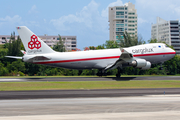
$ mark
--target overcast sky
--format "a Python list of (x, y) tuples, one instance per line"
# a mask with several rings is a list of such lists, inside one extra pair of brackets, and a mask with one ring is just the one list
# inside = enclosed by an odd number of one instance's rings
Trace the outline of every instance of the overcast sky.
[(0, 35), (10, 35), (14, 30), (18, 34), (15, 28), (17, 26), (26, 26), (36, 34), (38, 35), (42, 35), (46, 34), (51, 35), (73, 35), (77, 36), (77, 47), (81, 49), (87, 46), (95, 46), (104, 44), (106, 40), (109, 40), (108, 19), (108, 6), (114, 6), (123, 5), (128, 2), (132, 2), (137, 10), (138, 18), (138, 33), (142, 36), (145, 41), (149, 40), (151, 37), (151, 24), (156, 22), (156, 17), (158, 16), (166, 20), (175, 20), (180, 19), (180, 1), (178, 0), (118, 0), (0, 0), (1, 9), (0, 14)]

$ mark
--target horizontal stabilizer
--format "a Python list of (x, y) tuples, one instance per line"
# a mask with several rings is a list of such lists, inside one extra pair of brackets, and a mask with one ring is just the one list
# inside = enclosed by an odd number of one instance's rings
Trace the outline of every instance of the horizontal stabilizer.
[(22, 57), (12, 56), (6, 56), (4, 57), (11, 58), (18, 59), (22, 59)]

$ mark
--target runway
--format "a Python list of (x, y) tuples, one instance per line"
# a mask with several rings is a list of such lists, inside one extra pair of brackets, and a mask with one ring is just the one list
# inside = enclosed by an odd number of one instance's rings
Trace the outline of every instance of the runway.
[(105, 89), (87, 90), (42, 90), (24, 91), (0, 91), (0, 100), (7, 99), (36, 99), (59, 98), (82, 98), (103, 97), (122, 97), (126, 96), (126, 97), (131, 96), (135, 96), (154, 95), (162, 95), (166, 94), (167, 95), (176, 94), (180, 94), (180, 88), (155, 88), (151, 89)]
[(175, 120), (179, 120), (180, 114), (180, 95), (154, 95), (150, 96), (128, 97), (119, 97), (111, 98), (107, 97), (103, 98), (78, 98), (68, 99), (70, 98), (62, 99), (41, 99), (19, 100), (0, 100), (0, 119), (5, 120), (37, 120), (41, 119), (46, 120), (52, 119), (50, 120), (133, 120), (168, 120), (170, 119)]
[[(41, 120), (39, 119), (47, 120), (51, 119), (52, 120), (133, 120), (167, 120), (171, 119), (175, 120), (179, 120), (180, 116), (180, 88), (154, 88), (152, 89), (113, 89), (79, 90), (49, 90), (27, 91), (0, 91), (0, 120)], [(179, 80), (180, 78), (179, 76), (166, 76), (164, 77), (126, 77), (118, 79), (116, 78), (101, 78), (97, 77), (91, 78), (84, 78), (80, 77), (72, 78), (71, 77), (67, 78), (18, 78), (14, 79), (8, 78), (1, 78), (0, 81), (3, 82), (7, 81), (12, 82), (16, 82), (47, 81), (111, 81), (115, 80), (120, 81), (127, 80), (125, 81), (134, 80)]]
[[(23, 91), (0, 91), (0, 100), (7, 99), (32, 99), (51, 98), (77, 98), (84, 97), (82, 98), (89, 97), (114, 97), (133, 96), (153, 95), (154, 95), (171, 94), (180, 94), (180, 88), (155, 88), (151, 89), (102, 89), (90, 90), (86, 89), (76, 90), (43, 90)], [(114, 80), (118, 81), (122, 81), (141, 80), (180, 80), (180, 76), (163, 76), (161, 77), (124, 77), (120, 78), (110, 77), (60, 77), (48, 78), (50, 77), (42, 78), (1, 78), (0, 81), (3, 82), (7, 81), (10, 82), (21, 82), (19, 81), (26, 82), (33, 82), (56, 81), (114, 81)]]
[(0, 78), (0, 82), (29, 82), (40, 81), (38, 82), (43, 81), (41, 82), (46, 81), (122, 81), (139, 80), (180, 80), (180, 76), (155, 76), (151, 77), (123, 77), (119, 78), (113, 77), (35, 77), (31, 78), (33, 77), (27, 78)]

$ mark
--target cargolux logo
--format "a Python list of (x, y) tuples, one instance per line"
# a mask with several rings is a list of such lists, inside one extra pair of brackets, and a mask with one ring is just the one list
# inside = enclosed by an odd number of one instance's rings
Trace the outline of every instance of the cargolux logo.
[(32, 49), (36, 48), (37, 49), (41, 48), (41, 43), (42, 42), (38, 41), (38, 37), (36, 35), (32, 35), (31, 38), (31, 40), (32, 41), (28, 42), (28, 48)]
[(133, 49), (132, 52), (135, 53), (143, 53), (141, 54), (149, 52), (154, 52), (153, 49), (154, 48), (145, 48), (143, 49)]

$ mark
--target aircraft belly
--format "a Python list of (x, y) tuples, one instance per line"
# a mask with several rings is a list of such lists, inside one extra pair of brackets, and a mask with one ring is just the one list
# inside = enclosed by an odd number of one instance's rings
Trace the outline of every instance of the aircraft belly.
[(99, 69), (103, 69), (110, 65), (114, 64), (119, 58), (118, 59), (116, 58), (114, 59), (110, 59), (98, 61), (95, 65), (94, 68)]
[(81, 62), (75, 62), (65, 63), (59, 64), (60, 68), (62, 65), (62, 67), (76, 69), (88, 69), (93, 67), (95, 63), (93, 62), (87, 61), (83, 61)]
[(49, 66), (60, 67), (72, 69), (102, 69), (109, 65), (110, 64), (116, 63), (114, 62), (118, 59), (109, 59), (105, 60), (93, 60), (89, 61), (73, 62), (61, 63), (57, 63), (45, 64)]

